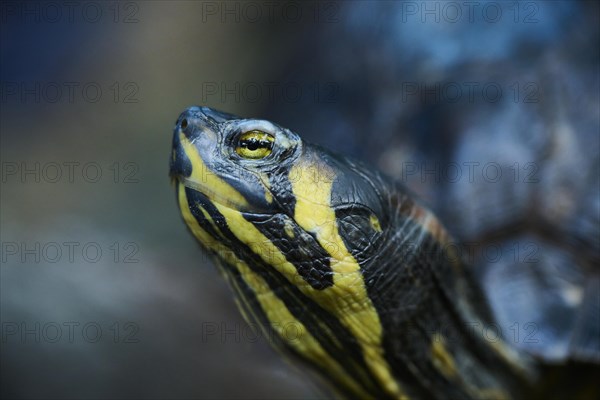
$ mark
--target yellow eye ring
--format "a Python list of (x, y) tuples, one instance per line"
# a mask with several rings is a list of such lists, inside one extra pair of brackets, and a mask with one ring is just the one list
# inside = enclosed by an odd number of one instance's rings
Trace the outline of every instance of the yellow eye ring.
[(265, 132), (257, 130), (253, 130), (241, 134), (237, 141), (237, 144), (235, 150), (237, 154), (244, 158), (251, 159), (261, 159), (266, 157), (271, 154), (275, 138), (271, 135)]

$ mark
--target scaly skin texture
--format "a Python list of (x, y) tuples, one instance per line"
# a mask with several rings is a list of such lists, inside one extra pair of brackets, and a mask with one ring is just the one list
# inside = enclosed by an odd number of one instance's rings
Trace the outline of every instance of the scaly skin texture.
[[(243, 119), (203, 107), (191, 107), (180, 116), (175, 127), (170, 174), (176, 182), (178, 203), (187, 226), (205, 249), (215, 255), (222, 272), (232, 287), (244, 316), (274, 334), (274, 345), (322, 374), (335, 390), (347, 396), (364, 398), (511, 399), (531, 394), (538, 368), (530, 359), (515, 352), (500, 337), (481, 334), (494, 325), (487, 304), (467, 269), (456, 256), (448, 235), (433, 214), (415, 200), (402, 187), (368, 167), (302, 141), (298, 135), (269, 121)], [(236, 152), (240, 135), (253, 129), (273, 136), (272, 152), (262, 159), (246, 159)]]

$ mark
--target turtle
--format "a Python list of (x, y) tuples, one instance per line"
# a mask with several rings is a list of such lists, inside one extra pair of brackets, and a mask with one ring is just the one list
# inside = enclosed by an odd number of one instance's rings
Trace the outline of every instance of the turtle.
[[(170, 170), (180, 212), (187, 227), (209, 254), (232, 289), (243, 316), (269, 334), (273, 346), (314, 373), (332, 393), (349, 398), (430, 399), (473, 399), (592, 398), (600, 393), (595, 381), (600, 370), (599, 280), (596, 249), (591, 245), (577, 256), (590, 268), (580, 268), (563, 248), (534, 251), (530, 256), (543, 258), (532, 268), (516, 271), (510, 266), (526, 264), (530, 258), (511, 264), (504, 258), (465, 257), (465, 243), (458, 242), (426, 203), (404, 184), (370, 165), (303, 140), (300, 134), (267, 119), (244, 118), (204, 106), (191, 106), (181, 113), (174, 126)], [(565, 242), (588, 243), (587, 236), (556, 232)], [(492, 243), (494, 229), (485, 232), (478, 245)], [(461, 188), (465, 198), (478, 196)], [(494, 248), (506, 255), (505, 245)]]

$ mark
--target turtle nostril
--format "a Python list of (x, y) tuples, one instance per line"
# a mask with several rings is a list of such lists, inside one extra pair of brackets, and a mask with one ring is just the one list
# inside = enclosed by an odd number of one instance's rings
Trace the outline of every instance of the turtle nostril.
[(183, 119), (181, 122), (181, 125), (180, 125), (182, 129), (183, 129), (187, 128), (188, 124), (188, 120), (187, 119)]

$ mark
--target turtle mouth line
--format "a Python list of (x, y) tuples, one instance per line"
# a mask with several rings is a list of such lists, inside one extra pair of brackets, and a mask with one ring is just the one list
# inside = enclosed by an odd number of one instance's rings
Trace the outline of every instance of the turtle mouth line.
[(176, 174), (171, 174), (171, 180), (176, 186), (178, 182), (185, 187), (198, 192), (205, 196), (212, 202), (219, 206), (239, 212), (248, 213), (259, 216), (271, 216), (274, 214), (262, 211), (247, 209), (249, 204), (242, 204), (224, 196), (219, 194), (218, 192), (210, 188), (209, 185), (193, 180), (187, 177)]

